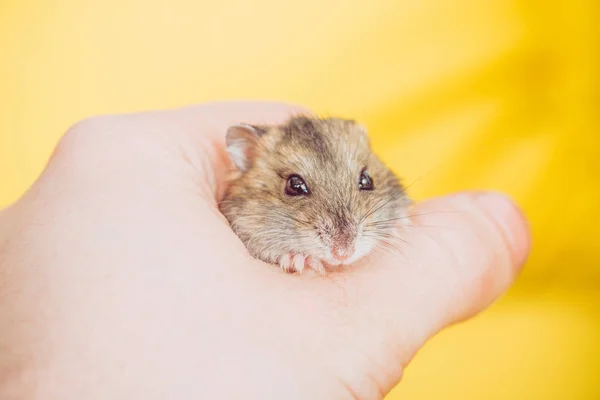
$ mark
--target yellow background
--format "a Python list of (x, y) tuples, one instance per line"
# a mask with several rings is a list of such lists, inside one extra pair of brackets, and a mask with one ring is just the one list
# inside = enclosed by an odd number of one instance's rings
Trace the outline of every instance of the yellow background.
[(377, 151), (409, 183), (427, 174), (410, 188), (415, 199), (467, 188), (499, 189), (510, 193), (526, 210), (534, 236), (534, 252), (517, 285), (506, 297), (477, 319), (445, 331), (428, 344), (407, 370), (404, 381), (388, 398), (393, 399), (600, 399), (600, 250), (597, 245), (600, 210), (600, 167), (598, 1), (516, 0), (395, 1), (307, 0), (300, 1), (114, 0), (0, 0), (0, 206), (12, 202), (36, 179), (59, 136), (74, 122), (90, 115), (171, 107), (221, 99), (273, 99), (302, 103), (321, 112), (358, 118), (369, 126)]

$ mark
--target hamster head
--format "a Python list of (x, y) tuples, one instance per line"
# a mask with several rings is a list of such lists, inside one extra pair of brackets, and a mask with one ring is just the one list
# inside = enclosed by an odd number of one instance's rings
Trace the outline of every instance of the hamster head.
[(237, 125), (230, 127), (227, 133), (227, 149), (238, 171), (237, 177), (233, 179), (220, 208), (234, 230), (254, 257), (269, 263), (279, 263), (283, 269), (301, 271), (306, 263), (319, 271), (323, 271), (322, 262), (329, 265), (350, 264), (365, 256), (378, 245), (386, 242), (395, 236), (395, 230), (405, 217), (409, 200), (397, 176), (383, 164), (371, 150), (366, 130), (354, 121), (338, 118), (317, 118), (296, 115), (282, 125), (270, 126)]

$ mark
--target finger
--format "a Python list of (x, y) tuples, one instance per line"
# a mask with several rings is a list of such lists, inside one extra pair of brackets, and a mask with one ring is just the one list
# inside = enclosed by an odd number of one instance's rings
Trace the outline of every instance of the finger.
[(482, 310), (504, 293), (516, 278), (528, 254), (530, 243), (528, 228), (521, 213), (511, 201), (502, 195), (489, 193), (467, 193), (431, 200), (415, 207), (411, 212), (413, 225), (400, 236), (409, 244), (398, 242), (402, 254), (386, 255), (380, 264), (349, 271), (346, 286), (351, 288), (352, 297), (359, 296), (362, 309), (367, 311), (371, 317), (391, 328), (392, 340), (402, 340), (404, 349), (416, 349), (429, 337), (448, 325), (469, 317)]
[[(288, 116), (309, 111), (299, 106), (275, 102), (219, 102), (168, 110), (96, 117), (82, 121), (69, 130), (55, 151), (50, 164), (51, 168), (58, 159), (62, 171), (84, 171), (89, 182), (95, 175), (111, 173), (110, 182), (124, 181), (145, 182), (156, 182), (157, 177), (168, 177), (169, 181), (185, 180), (194, 184), (193, 191), (211, 201), (222, 195), (224, 178), (231, 163), (225, 149), (225, 134), (228, 126), (241, 122), (274, 124), (283, 122)], [(110, 177), (102, 176), (98, 180), (106, 181)]]

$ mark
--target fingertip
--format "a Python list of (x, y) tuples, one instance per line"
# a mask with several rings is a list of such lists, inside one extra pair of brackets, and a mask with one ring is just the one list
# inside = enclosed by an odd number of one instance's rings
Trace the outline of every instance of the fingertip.
[[(515, 201), (505, 194), (492, 191), (482, 192), (462, 192), (440, 198), (432, 199), (416, 205), (410, 212), (412, 222), (417, 226), (430, 223), (437, 225), (436, 221), (446, 220), (447, 224), (457, 227), (460, 221), (466, 222), (475, 220), (461, 218), (464, 216), (482, 214), (495, 229), (498, 235), (502, 237), (508, 257), (516, 275), (520, 271), (529, 256), (531, 244), (531, 236), (526, 217)], [(468, 223), (465, 227), (469, 229), (476, 228)]]
[(496, 192), (484, 192), (473, 195), (474, 201), (496, 226), (502, 235), (510, 252), (511, 261), (516, 274), (520, 271), (525, 263), (530, 253), (531, 241), (531, 235), (527, 221), (523, 212), (513, 200), (504, 194)]

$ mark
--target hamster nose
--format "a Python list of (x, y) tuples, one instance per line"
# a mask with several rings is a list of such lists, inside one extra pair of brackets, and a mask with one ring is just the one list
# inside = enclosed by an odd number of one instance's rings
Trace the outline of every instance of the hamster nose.
[(334, 245), (332, 249), (332, 253), (335, 259), (339, 261), (343, 261), (351, 257), (354, 252), (354, 246), (352, 245), (346, 246), (335, 244)]

